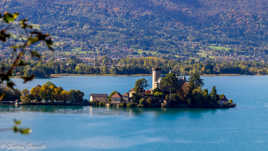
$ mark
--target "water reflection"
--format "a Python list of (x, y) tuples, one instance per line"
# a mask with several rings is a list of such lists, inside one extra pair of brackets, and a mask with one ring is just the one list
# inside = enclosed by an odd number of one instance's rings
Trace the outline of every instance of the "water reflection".
[(213, 114), (217, 113), (217, 111), (221, 110), (219, 111), (229, 110), (227, 109), (176, 109), (156, 108), (152, 108), (148, 109), (142, 108), (120, 108), (104, 107), (100, 107), (84, 106), (86, 107), (78, 106), (21, 106), (17, 107), (11, 106), (0, 106), (0, 112), (35, 112), (52, 113), (73, 114), (87, 114), (90, 116), (129, 116), (127, 117), (142, 116), (151, 115), (155, 117), (168, 116), (169, 116), (169, 118), (175, 117), (173, 118), (176, 119), (181, 116), (178, 115), (187, 115), (189, 118), (194, 119), (199, 119), (203, 117), (203, 115), (208, 114)]

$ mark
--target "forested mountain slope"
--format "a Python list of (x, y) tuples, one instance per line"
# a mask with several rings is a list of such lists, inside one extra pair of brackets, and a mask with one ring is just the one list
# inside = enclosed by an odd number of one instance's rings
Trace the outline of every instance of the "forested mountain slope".
[(85, 51), (91, 54), (99, 54), (124, 56), (129, 55), (147, 55), (162, 56), (180, 58), (218, 56), (226, 56), (236, 58), (243, 57), (249, 59), (265, 59), (268, 51), (268, 0), (160, 0), (1, 0), (0, 5), (1, 11), (19, 12), (35, 24), (40, 24), (42, 29), (54, 35), (57, 42), (58, 49), (66, 51)]

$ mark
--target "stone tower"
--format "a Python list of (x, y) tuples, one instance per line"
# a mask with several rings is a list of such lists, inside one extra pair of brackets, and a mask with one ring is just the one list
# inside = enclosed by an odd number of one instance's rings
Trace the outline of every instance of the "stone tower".
[(159, 88), (160, 80), (161, 73), (160, 68), (152, 68), (152, 90), (157, 89), (155, 88)]

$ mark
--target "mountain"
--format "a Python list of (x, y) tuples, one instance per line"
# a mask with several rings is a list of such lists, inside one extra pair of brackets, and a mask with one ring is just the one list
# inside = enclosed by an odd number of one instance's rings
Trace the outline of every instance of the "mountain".
[(240, 59), (245, 59), (266, 60), (268, 52), (268, 0), (202, 0), (11, 0), (2, 0), (0, 3), (1, 11), (20, 12), (22, 17), (28, 18), (32, 23), (41, 25), (42, 30), (46, 31), (53, 35), (59, 50), (74, 52), (78, 54), (118, 56), (122, 57), (130, 55), (139, 56), (162, 56), (172, 58), (204, 58), (208, 57), (213, 58), (218, 57)]

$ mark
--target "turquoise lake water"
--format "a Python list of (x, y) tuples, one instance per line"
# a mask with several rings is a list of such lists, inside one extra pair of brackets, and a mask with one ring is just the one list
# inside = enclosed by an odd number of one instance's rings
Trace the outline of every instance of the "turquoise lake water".
[[(83, 107), (49, 107), (41, 106), (12, 108), (14, 107), (0, 107), (0, 127), (4, 128), (12, 126), (12, 119), (16, 118), (22, 120), (25, 127), (29, 127), (34, 131), (30, 135), (24, 136), (10, 132), (1, 132), (0, 139), (0, 150), (20, 150), (69, 151), (134, 151), (244, 151), (264, 151), (268, 149), (268, 76), (221, 76), (217, 77), (203, 77), (205, 83), (205, 87), (210, 89), (213, 85), (217, 86), (218, 92), (226, 94), (229, 99), (233, 99), (238, 107), (231, 109), (165, 109), (118, 109)], [(117, 90), (123, 93), (132, 87), (137, 79), (144, 78), (136, 76), (83, 76), (79, 77), (63, 77), (51, 79), (37, 79), (24, 85), (20, 80), (16, 79), (18, 89), (27, 88), (31, 88), (37, 84), (41, 84), (49, 80), (66, 89), (79, 89), (86, 93), (85, 98), (89, 98), (89, 93), (108, 93)], [(150, 81), (152, 77), (144, 77)]]

